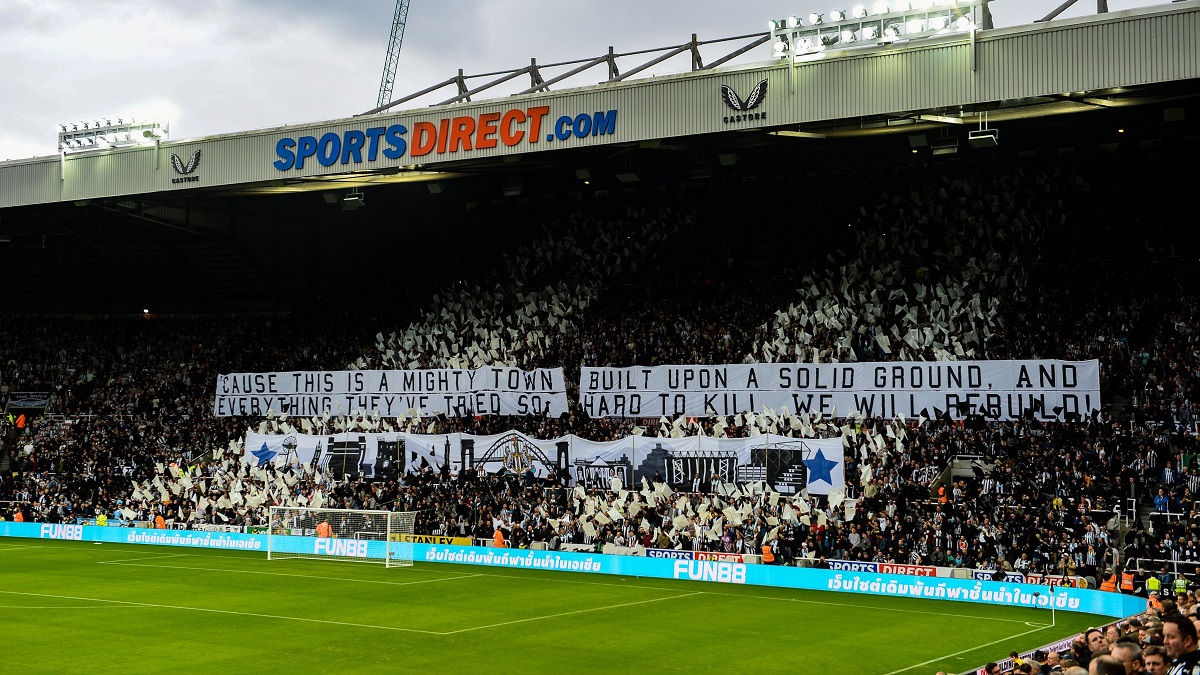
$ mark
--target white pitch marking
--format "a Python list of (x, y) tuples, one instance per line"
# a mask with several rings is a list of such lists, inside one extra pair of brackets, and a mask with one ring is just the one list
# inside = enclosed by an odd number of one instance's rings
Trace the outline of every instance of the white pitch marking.
[(1014, 623), (1019, 623), (1032, 626), (1047, 627), (1049, 624), (1034, 624), (1027, 621), (992, 617), (936, 612), (898, 608), (881, 607), (870, 605), (850, 605), (843, 603), (768, 596), (763, 596), (721, 593), (712, 593), (708, 594), (735, 597), (744, 597), (748, 598), (776, 600), (809, 604), (827, 605), (848, 608), (859, 608), (873, 610), (930, 615), (937, 616), (964, 618)]
[(894, 675), (905, 672), (927, 665), (981, 649), (1040, 631), (1051, 626), (1043, 626), (1014, 635), (1005, 637), (985, 644), (974, 646), (954, 653), (939, 657), (901, 669), (890, 672), (884, 675)]
[(117, 561), (109, 561), (102, 564), (156, 568), (180, 569), (205, 571), (292, 577), (308, 579), (317, 579), (336, 580), (400, 586), (448, 581), (483, 576), (482, 574), (458, 575), (433, 579), (402, 582), (315, 575), (232, 569), (191, 566), (144, 564), (138, 563), (128, 563)]
[(683, 598), (703, 594), (702, 590), (695, 592), (654, 599), (617, 604), (606, 606), (565, 612), (542, 616), (521, 619), (444, 632), (440, 635), (449, 635), (527, 622), (597, 611), (601, 611)]
[(124, 564), (136, 561), (151, 560), (156, 560), (165, 558), (182, 557), (186, 557), (191, 554), (154, 554), (156, 555), (142, 557), (103, 561), (97, 561), (97, 564)]
[(0, 544), (0, 551), (7, 551), (27, 549), (41, 548), (45, 548), (47, 547), (32, 545), (14, 545)]
[(443, 635), (439, 632), (416, 629), (319, 619), (228, 610), (138, 602), (71, 596), (0, 590), (0, 593), (14, 595), (100, 602), (129, 606), (179, 610), (274, 619), (312, 623), (384, 630), (402, 632), (418, 633), (432, 635)]
[[(886, 611), (983, 620), (1026, 624), (1030, 623), (1021, 620), (971, 615), (935, 612), (861, 604), (853, 604), (782, 597), (749, 595), (732, 593), (721, 593), (710, 591), (699, 591), (709, 595), (738, 598), (766, 599), (809, 604), (857, 608)], [(538, 581), (608, 586), (633, 589), (670, 591), (669, 587), (635, 585), (548, 577), (537, 579)], [(481, 576), (531, 581), (532, 577), (522, 577), (510, 575), (481, 573)]]
[(0, 609), (34, 610), (47, 609), (69, 609), (73, 610), (82, 609), (135, 609), (140, 607), (130, 606), (97, 605), (77, 606), (36, 606), (14, 605), (0, 605)]

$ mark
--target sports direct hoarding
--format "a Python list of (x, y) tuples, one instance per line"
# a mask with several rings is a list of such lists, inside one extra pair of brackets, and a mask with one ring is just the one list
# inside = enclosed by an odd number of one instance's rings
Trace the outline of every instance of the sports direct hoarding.
[[(1088, 589), (1056, 588), (1027, 584), (846, 571), (808, 569), (743, 563), (735, 560), (714, 560), (608, 555), (424, 544), (393, 543), (391, 547), (411, 546), (415, 562), (464, 564), (496, 568), (532, 569), (765, 586), (891, 597), (904, 597), (1083, 612), (1121, 618), (1143, 611), (1145, 602), (1137, 597)], [(243, 550), (266, 552), (267, 535), (160, 530), (115, 527), (73, 526), (4, 522), (0, 524), (0, 536)], [(384, 558), (388, 542), (347, 539), (272, 537), (276, 551), (345, 557)]]

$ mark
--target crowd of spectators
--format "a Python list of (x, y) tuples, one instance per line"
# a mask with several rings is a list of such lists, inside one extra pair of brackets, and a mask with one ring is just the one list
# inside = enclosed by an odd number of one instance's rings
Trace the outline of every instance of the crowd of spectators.
[[(791, 177), (689, 188), (593, 213), (564, 215), (485, 274), (427, 290), (428, 304), (384, 312), (375, 307), (333, 315), (102, 318), (0, 317), (0, 392), (50, 391), (52, 415), (5, 429), (0, 515), (54, 521), (133, 512), (136, 520), (255, 524), (272, 498), (273, 477), (251, 476), (222, 453), (262, 420), (212, 417), (212, 387), (219, 373), (357, 367), (445, 367), (490, 364), (566, 368), (572, 412), (560, 419), (488, 416), (424, 420), (420, 431), (492, 433), (513, 428), (544, 439), (570, 433), (593, 440), (611, 440), (646, 426), (655, 434), (658, 420), (589, 419), (575, 408), (578, 366), (766, 361), (1045, 358), (1100, 360), (1105, 413), (1072, 422), (967, 420), (844, 420), (818, 433), (837, 436), (847, 422), (856, 432), (846, 445), (847, 504), (810, 500), (808, 514), (793, 500), (772, 504), (766, 493), (735, 497), (692, 494), (682, 488), (635, 516), (604, 524), (580, 518), (588, 499), (608, 501), (619, 495), (594, 493), (572, 502), (554, 477), (443, 475), (432, 468), (379, 485), (297, 472), (289, 493), (347, 506), (421, 510), (421, 530), (488, 537), (499, 527), (518, 545), (539, 541), (676, 547), (755, 552), (769, 545), (779, 560), (837, 558), (1095, 576), (1128, 559), (1195, 560), (1197, 386), (1196, 265), (1174, 254), (1177, 232), (1161, 221), (1128, 229), (1120, 197), (1131, 178), (1092, 171), (1085, 159), (1056, 158), (1042, 161), (993, 160), (878, 170), (875, 176), (831, 176), (811, 189), (830, 196), (830, 212), (805, 233), (756, 213)], [(692, 433), (750, 435), (752, 425), (704, 418), (687, 423)], [(156, 479), (180, 487), (171, 465), (191, 472), (172, 505), (143, 489)], [(954, 456), (976, 457), (979, 474), (944, 483), (943, 470)], [(1147, 160), (1134, 181), (1155, 181), (1163, 170)], [(1131, 511), (1130, 500), (1168, 515), (1150, 521)], [(232, 496), (240, 492), (266, 495), (254, 510)], [(1116, 512), (1133, 517), (1133, 532), (1121, 539)], [(739, 511), (738, 523), (722, 517), (725, 504)], [(753, 228), (729, 227), (743, 217)]]
[(1197, 611), (1200, 594), (1193, 592), (1183, 592), (1168, 598), (1149, 600), (1145, 612), (1101, 627), (1093, 627), (1050, 648), (1038, 649), (1022, 655), (1014, 650), (1007, 659), (990, 662), (980, 671), (981, 675), (1047, 675), (1060, 673), (1064, 675), (1192, 675), (1200, 674), (1200, 615)]

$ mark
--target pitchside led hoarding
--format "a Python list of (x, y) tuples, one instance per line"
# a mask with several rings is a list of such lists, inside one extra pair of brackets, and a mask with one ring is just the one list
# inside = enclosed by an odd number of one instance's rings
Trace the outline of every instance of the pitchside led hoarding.
[[(1135, 596), (1086, 589), (1056, 588), (1027, 584), (940, 578), (934, 579), (901, 575), (808, 569), (751, 564), (727, 560), (678, 559), (421, 544), (391, 544), (412, 548), (415, 561), (464, 564), (496, 568), (528, 569), (728, 583), (895, 597), (902, 597), (1084, 612), (1122, 618), (1144, 610), (1144, 600)], [(0, 536), (119, 543), (150, 544), (192, 548), (212, 548), (266, 552), (267, 535), (202, 532), (4, 522), (0, 524)], [(310, 537), (273, 537), (272, 546), (283, 552), (325, 555), (332, 557), (384, 558), (386, 541), (322, 539)]]

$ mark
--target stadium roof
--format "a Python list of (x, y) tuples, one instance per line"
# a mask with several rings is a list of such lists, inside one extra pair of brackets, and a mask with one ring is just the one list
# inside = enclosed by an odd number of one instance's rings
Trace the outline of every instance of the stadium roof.
[[(186, 140), (0, 163), (0, 279), (7, 312), (172, 313), (297, 310), (312, 307), (397, 306), (435, 270), (438, 277), (488, 263), (487, 256), (567, 212), (624, 199), (662, 201), (659, 197), (779, 179), (803, 184), (810, 173), (839, 174), (851, 182), (861, 169), (916, 167), (932, 160), (995, 159), (1080, 152), (1103, 163), (1112, 152), (1198, 141), (1194, 123), (1200, 111), (1200, 0), (1182, 3), (956, 37), (826, 54), (793, 66), (779, 61), (390, 113)], [(838, 211), (798, 193), (802, 227), (819, 227)], [(977, 147), (966, 140), (984, 122), (1001, 133), (998, 147)], [(755, 108), (735, 112), (764, 81), (767, 89)], [(470, 259), (459, 242), (484, 257)]]
[(140, 195), (252, 194), (343, 189), (413, 181), (446, 180), (466, 171), (512, 170), (512, 161), (558, 151), (651, 144), (748, 132), (812, 138), (850, 137), (963, 127), (1066, 113), (1168, 102), (1195, 96), (1200, 70), (1200, 0), (1112, 13), (833, 53), (791, 65), (779, 61), (463, 103), (137, 146), (63, 153), (56, 156), (0, 163), (0, 207), (111, 199)]

